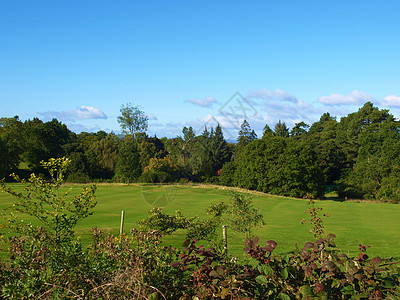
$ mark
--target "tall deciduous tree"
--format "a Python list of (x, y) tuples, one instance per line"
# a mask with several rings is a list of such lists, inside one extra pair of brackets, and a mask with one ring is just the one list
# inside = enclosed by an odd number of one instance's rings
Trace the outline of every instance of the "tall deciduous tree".
[(121, 114), (117, 120), (121, 127), (123, 132), (130, 135), (134, 137), (138, 133), (142, 133), (147, 131), (148, 125), (148, 116), (143, 112), (139, 106), (133, 106), (130, 102), (126, 106), (122, 105), (120, 110)]

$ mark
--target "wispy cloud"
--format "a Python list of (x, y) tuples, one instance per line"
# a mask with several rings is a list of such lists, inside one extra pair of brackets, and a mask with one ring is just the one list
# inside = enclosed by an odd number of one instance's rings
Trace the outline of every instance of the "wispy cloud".
[(213, 104), (217, 103), (217, 101), (214, 97), (210, 96), (209, 97), (201, 98), (189, 99), (185, 100), (185, 102), (193, 104), (202, 107), (210, 108)]
[(159, 122), (155, 122), (150, 126), (148, 134), (151, 135), (156, 135), (159, 137), (168, 137), (170, 138), (179, 136), (182, 134), (182, 130), (185, 125), (183, 123), (179, 122), (169, 122), (165, 123)]
[(291, 95), (285, 91), (280, 89), (276, 89), (275, 91), (270, 91), (266, 89), (262, 89), (258, 90), (254, 90), (249, 92), (248, 97), (250, 99), (257, 99), (278, 100), (285, 101), (289, 102), (296, 103), (298, 102), (298, 100), (295, 96)]
[(92, 126), (88, 126), (78, 123), (72, 123), (68, 122), (67, 125), (70, 130), (77, 133), (84, 132), (96, 132), (101, 130), (108, 131), (112, 131), (110, 130), (101, 129), (98, 125)]
[(400, 97), (398, 96), (393, 95), (389, 95), (383, 99), (382, 104), (389, 107), (400, 107)]
[(151, 114), (146, 115), (148, 116), (149, 120), (158, 120), (158, 119), (155, 115)]
[(79, 120), (92, 119), (108, 119), (107, 115), (99, 109), (91, 106), (80, 106), (73, 110), (57, 111), (49, 111), (38, 113), (48, 120), (55, 118), (61, 121), (70, 121), (74, 122)]
[(340, 94), (332, 94), (328, 96), (322, 96), (317, 100), (321, 103), (325, 105), (359, 105), (364, 103), (368, 101), (374, 101), (375, 99), (371, 95), (361, 92), (357, 90), (355, 90), (350, 93), (346, 95)]

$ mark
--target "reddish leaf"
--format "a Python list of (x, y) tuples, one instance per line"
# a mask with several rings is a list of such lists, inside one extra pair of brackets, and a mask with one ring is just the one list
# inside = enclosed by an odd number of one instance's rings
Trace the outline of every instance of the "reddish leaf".
[(316, 287), (316, 292), (317, 294), (323, 291), (324, 289), (324, 285), (322, 283), (318, 282), (315, 287)]

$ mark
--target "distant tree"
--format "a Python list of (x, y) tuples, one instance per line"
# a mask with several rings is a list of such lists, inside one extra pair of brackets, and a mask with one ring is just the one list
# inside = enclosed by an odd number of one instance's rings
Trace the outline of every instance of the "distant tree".
[(274, 132), (276, 136), (285, 137), (289, 137), (289, 130), (284, 121), (282, 123), (280, 119), (277, 124), (276, 124), (274, 128)]
[(255, 134), (254, 130), (251, 130), (249, 123), (248, 124), (247, 120), (244, 120), (241, 126), (240, 130), (238, 134), (238, 144), (245, 146), (246, 145), (257, 138), (256, 134)]
[(266, 124), (263, 130), (263, 138), (271, 136), (275, 135), (274, 134), (274, 133), (270, 127), (269, 128), (268, 124)]
[(326, 113), (321, 116), (320, 120), (312, 125), (307, 133), (301, 135), (302, 139), (312, 146), (317, 155), (320, 168), (324, 176), (325, 184), (328, 185), (334, 185), (341, 177), (346, 163), (346, 159), (345, 155), (337, 141), (337, 129), (338, 123), (335, 118)]
[(121, 114), (117, 120), (121, 127), (123, 132), (130, 135), (134, 137), (138, 133), (142, 133), (147, 131), (148, 125), (148, 116), (141, 110), (139, 106), (133, 106), (130, 102), (126, 106), (122, 105), (120, 110)]
[(219, 176), (219, 180), (220, 184), (227, 186), (235, 186), (235, 174), (236, 168), (237, 166), (236, 161), (229, 161), (223, 165), (221, 175)]
[(345, 117), (342, 117), (337, 127), (337, 133), (336, 140), (342, 151), (345, 153), (347, 161), (347, 169), (351, 170), (357, 158), (360, 145), (359, 137), (362, 132), (369, 131), (369, 132), (376, 131), (380, 131), (383, 124), (387, 122), (391, 122), (394, 120), (394, 116), (390, 114), (388, 110), (381, 110), (370, 102), (366, 102), (357, 112), (352, 113)]
[(136, 142), (134, 141), (132, 137), (126, 137), (119, 148), (118, 159), (116, 166), (116, 176), (121, 178), (129, 183), (136, 180), (141, 175), (142, 171), (142, 167), (140, 163), (140, 155), (138, 151)]
[(182, 131), (183, 135), (183, 140), (184, 138), (185, 143), (189, 143), (190, 142), (194, 139), (195, 135), (195, 132), (191, 126), (188, 128), (189, 127), (184, 127)]
[(358, 138), (359, 148), (357, 157), (352, 169), (348, 172), (346, 177), (341, 181), (343, 190), (341, 190), (342, 196), (362, 198), (391, 200), (400, 201), (400, 190), (399, 186), (400, 182), (400, 138), (399, 134), (400, 130), (400, 122), (388, 119), (379, 126), (379, 130), (364, 130), (360, 133)]
[(23, 152), (25, 139), (24, 139), (22, 127), (23, 127), (23, 123), (20, 121), (18, 116), (11, 118), (0, 118), (0, 179), (7, 175), (11, 173), (17, 169), (19, 164), (21, 160), (21, 153)]
[(251, 129), (249, 123), (245, 120), (244, 120), (238, 133), (237, 143), (235, 147), (235, 151), (234, 155), (236, 160), (239, 160), (244, 150), (245, 146), (249, 144), (252, 141), (257, 139), (257, 135), (255, 134), (254, 130)]
[(303, 122), (298, 122), (300, 123), (296, 123), (294, 127), (292, 129), (290, 135), (293, 137), (298, 137), (303, 134), (307, 132), (307, 130), (310, 126), (307, 124)]
[(107, 137), (102, 138), (94, 136), (95, 141), (89, 144), (88, 148), (85, 152), (88, 161), (90, 177), (93, 178), (98, 178), (109, 179), (114, 176), (115, 169), (118, 159), (118, 153), (119, 139), (115, 134), (111, 133), (106, 136)]
[(155, 136), (153, 137), (149, 137), (148, 140), (150, 143), (154, 144), (155, 148), (155, 157), (158, 158), (163, 158), (167, 156), (168, 154), (168, 153), (165, 148), (164, 141), (161, 139), (160, 139)]
[(336, 117), (332, 117), (328, 111), (327, 113), (325, 113), (321, 116), (319, 121), (312, 124), (310, 128), (309, 129), (308, 134), (309, 136), (323, 131), (324, 129), (324, 125), (327, 123), (332, 123), (333, 120), (336, 124)]
[(311, 146), (296, 139), (289, 139), (277, 136), (267, 138), (255, 141), (246, 146), (244, 152), (242, 159), (238, 162), (235, 174), (235, 181), (239, 187), (256, 190), (269, 193), (297, 197), (302, 197), (310, 195), (317, 197), (323, 196), (324, 186), (323, 178), (319, 169), (316, 155)]
[(145, 168), (149, 163), (151, 158), (156, 157), (157, 152), (156, 145), (150, 141), (148, 137), (145, 135), (137, 135), (136, 141), (137, 143), (137, 147), (140, 157), (140, 163), (143, 171)]
[(32, 120), (25, 121), (23, 126), (24, 128), (25, 143), (24, 156), (25, 160), (33, 170), (43, 170), (40, 161), (46, 161), (52, 158), (57, 158), (62, 157), (65, 153), (64, 146), (72, 142), (74, 134), (69, 130), (65, 124), (63, 124), (56, 119), (44, 123), (40, 120), (36, 118)]
[(3, 141), (1, 137), (0, 138), (0, 180), (8, 175), (8, 174), (10, 170), (8, 163), (9, 163), (8, 154), (8, 150), (5, 143)]
[(223, 165), (231, 159), (231, 155), (230, 150), (226, 141), (225, 140), (223, 135), (221, 126), (218, 124), (216, 128), (212, 133), (211, 137), (210, 138), (210, 154), (212, 163), (212, 167), (214, 171), (215, 172), (221, 169)]

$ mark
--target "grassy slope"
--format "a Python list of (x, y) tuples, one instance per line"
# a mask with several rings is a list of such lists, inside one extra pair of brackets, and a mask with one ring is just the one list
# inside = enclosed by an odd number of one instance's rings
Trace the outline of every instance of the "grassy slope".
[[(93, 215), (78, 224), (77, 233), (86, 244), (90, 241), (91, 228), (96, 226), (118, 234), (121, 210), (125, 210), (125, 232), (134, 227), (136, 222), (146, 216), (146, 212), (156, 205), (165, 206), (165, 211), (171, 213), (180, 209), (186, 215), (206, 217), (205, 209), (211, 203), (229, 199), (228, 190), (211, 187), (171, 186), (99, 185), (96, 193), (98, 204)], [(335, 233), (337, 237), (336, 242), (337, 246), (352, 255), (357, 252), (359, 243), (371, 245), (368, 251), (370, 255), (380, 255), (384, 257), (395, 256), (400, 256), (400, 222), (398, 217), (400, 213), (400, 206), (391, 204), (341, 202), (327, 201), (317, 201), (317, 205), (323, 208), (323, 213), (329, 213), (330, 217), (325, 220), (326, 233)], [(300, 225), (301, 219), (309, 217), (303, 212), (308, 209), (306, 200), (264, 195), (257, 193), (252, 193), (255, 207), (260, 207), (267, 225), (255, 231), (262, 242), (272, 238), (278, 242), (277, 252), (285, 252), (293, 250), (296, 242), (301, 247), (306, 241), (314, 239), (308, 232), (310, 228), (310, 224)], [(243, 237), (229, 232), (229, 250), (234, 254), (240, 256), (243, 245)], [(166, 242), (178, 247), (184, 239), (183, 233), (176, 233)], [(4, 193), (0, 193), (0, 208), (8, 207), (12, 199)], [(72, 186), (74, 192), (78, 192), (81, 186)]]

